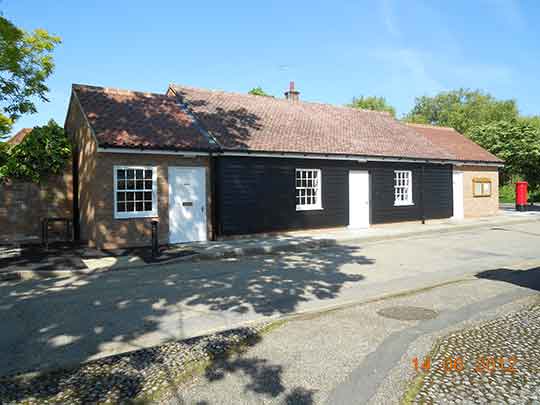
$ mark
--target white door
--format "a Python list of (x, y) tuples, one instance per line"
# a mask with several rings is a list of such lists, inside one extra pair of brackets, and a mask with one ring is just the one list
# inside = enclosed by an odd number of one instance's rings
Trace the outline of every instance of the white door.
[(169, 179), (169, 243), (177, 243), (199, 241), (207, 241), (207, 236), (206, 191), (206, 181), (205, 168), (199, 167), (169, 167), (168, 177)]
[(454, 206), (453, 218), (458, 219), (464, 219), (464, 202), (463, 179), (463, 172), (457, 171), (453, 171), (453, 208)]
[(365, 228), (369, 227), (370, 221), (370, 198), (369, 173), (366, 171), (349, 171), (349, 213), (350, 217), (349, 222), (349, 227), (356, 228)]

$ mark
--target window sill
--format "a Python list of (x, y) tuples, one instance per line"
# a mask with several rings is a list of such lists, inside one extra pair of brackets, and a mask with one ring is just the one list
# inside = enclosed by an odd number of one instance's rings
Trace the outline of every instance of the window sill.
[(296, 207), (296, 211), (312, 211), (323, 210), (323, 208), (321, 207), (316, 206), (314, 207)]
[(115, 213), (114, 218), (115, 219), (136, 219), (153, 218), (157, 218), (158, 214), (155, 212), (149, 212), (147, 213)]
[(400, 203), (398, 204), (394, 203), (394, 206), (397, 207), (402, 207), (413, 206), (416, 204), (412, 203)]

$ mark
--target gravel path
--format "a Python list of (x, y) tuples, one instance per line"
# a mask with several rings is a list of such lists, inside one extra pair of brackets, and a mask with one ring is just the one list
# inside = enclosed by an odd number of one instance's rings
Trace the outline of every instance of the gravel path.
[[(420, 390), (415, 398), (415, 403), (435, 403), (448, 402), (471, 403), (491, 403), (495, 402), (508, 404), (527, 403), (540, 400), (540, 380), (538, 376), (540, 361), (540, 305), (533, 305), (528, 308), (449, 335), (441, 339), (432, 356), (429, 370), (425, 376)], [(424, 357), (420, 362), (419, 367), (425, 362)]]
[(177, 395), (170, 387), (175, 387), (181, 381), (189, 376), (191, 371), (198, 367), (204, 367), (207, 361), (219, 359), (230, 350), (255, 344), (260, 340), (260, 334), (268, 324), (261, 324), (255, 327), (247, 327), (181, 341), (89, 362), (79, 367), (33, 375), (7, 377), (0, 379), (0, 404), (85, 404), (89, 403), (122, 404), (137, 400), (141, 403), (163, 394), (163, 390), (167, 387), (167, 396)]

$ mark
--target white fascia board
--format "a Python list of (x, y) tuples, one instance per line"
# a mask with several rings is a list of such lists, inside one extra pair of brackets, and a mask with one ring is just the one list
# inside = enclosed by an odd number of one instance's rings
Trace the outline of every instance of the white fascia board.
[(216, 155), (223, 156), (252, 157), (279, 158), (291, 158), (314, 159), (319, 159), (342, 160), (349, 160), (361, 162), (368, 162), (365, 158), (360, 156), (346, 155), (336, 155), (314, 154), (290, 153), (278, 153), (280, 152), (272, 153), (232, 152), (221, 152)]
[(252, 157), (275, 158), (290, 158), (313, 159), (343, 160), (360, 162), (361, 163), (366, 163), (370, 161), (385, 162), (416, 163), (447, 164), (451, 164), (457, 166), (480, 166), (503, 167), (505, 165), (500, 163), (480, 162), (471, 162), (447, 160), (443, 161), (437, 160), (422, 159), (400, 158), (347, 155), (316, 154), (290, 153), (282, 153), (278, 152), (274, 153), (254, 152), (204, 152), (182, 151), (154, 150), (146, 150), (109, 147), (111, 148), (98, 147), (98, 152), (105, 153), (139, 154), (154, 155), (170, 155), (192, 157), (207, 157), (211, 155), (218, 156)]
[(484, 166), (501, 168), (504, 167), (504, 163), (484, 162), (464, 162), (460, 161), (458, 162), (453, 162), (454, 166), (458, 167), (467, 166)]
[(216, 154), (220, 156), (253, 157), (293, 158), (312, 159), (345, 160), (365, 163), (370, 161), (387, 162), (416, 163), (448, 164), (459, 165), (487, 166), (502, 167), (505, 165), (499, 163), (479, 162), (468, 162), (448, 160), (437, 160), (404, 158), (379, 157), (371, 156), (340, 155), (324, 154), (281, 153), (280, 152), (272, 153), (244, 152), (220, 152)]
[(178, 151), (156, 150), (146, 150), (123, 148), (116, 148), (112, 147), (110, 148), (98, 147), (97, 151), (101, 153), (113, 153), (128, 154), (151, 155), (170, 155), (192, 157), (206, 157), (211, 156), (209, 152)]

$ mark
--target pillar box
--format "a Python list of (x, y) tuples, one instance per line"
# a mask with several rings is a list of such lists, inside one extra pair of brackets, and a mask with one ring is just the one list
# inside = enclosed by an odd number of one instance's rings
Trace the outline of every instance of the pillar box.
[(516, 182), (516, 210), (519, 211), (526, 211), (528, 197), (527, 195), (527, 191), (528, 183), (526, 182)]

